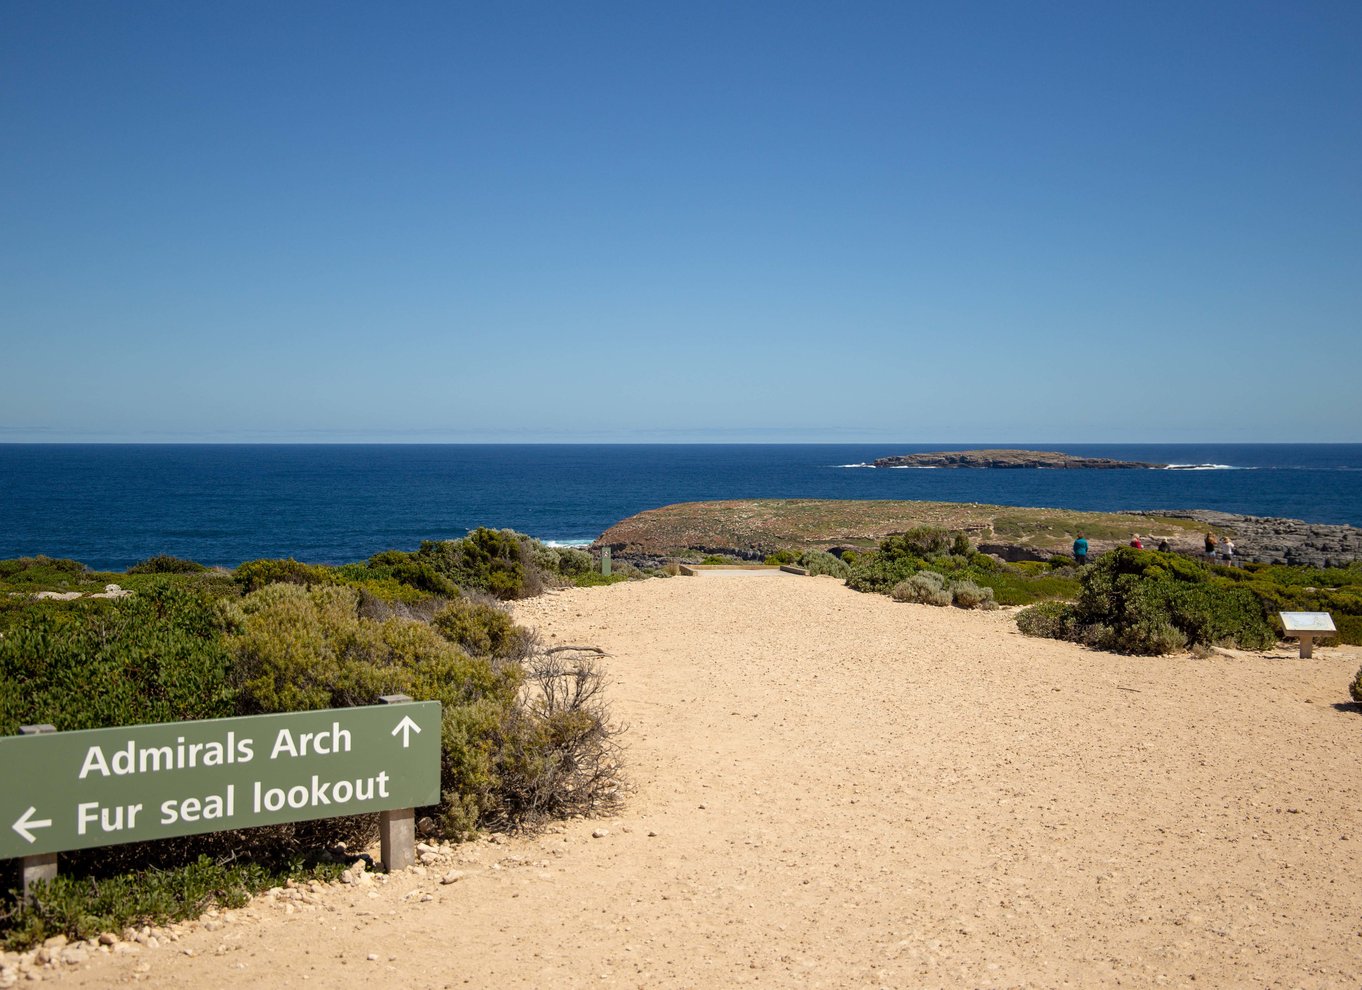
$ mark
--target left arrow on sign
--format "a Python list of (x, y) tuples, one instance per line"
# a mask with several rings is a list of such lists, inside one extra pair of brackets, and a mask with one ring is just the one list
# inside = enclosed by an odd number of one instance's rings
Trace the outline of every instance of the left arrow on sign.
[(36, 807), (30, 807), (13, 825), (13, 830), (28, 842), (33, 844), (36, 840), (36, 836), (29, 829), (50, 827), (54, 823), (49, 819), (35, 820), (31, 817), (36, 811)]

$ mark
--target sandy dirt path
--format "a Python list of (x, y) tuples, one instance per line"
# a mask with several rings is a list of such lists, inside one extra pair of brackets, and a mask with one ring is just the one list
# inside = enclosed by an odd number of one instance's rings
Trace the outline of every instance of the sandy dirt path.
[(616, 819), (571, 822), (536, 838), (467, 844), (427, 870), (272, 899), (183, 930), (156, 949), (121, 950), (57, 977), (65, 986), (101, 987), (133, 982), (156, 988), (358, 987), (762, 987), (1357, 986), (1362, 977), (1362, 895), (1355, 874), (1360, 827), (1362, 715), (1347, 704), (1346, 685), (1362, 660), (1356, 648), (1319, 649), (1308, 663), (1286, 648), (1268, 655), (1127, 659), (1018, 635), (1008, 612), (965, 613), (854, 593), (833, 579), (713, 571), (699, 576), (568, 591), (519, 604), (516, 615), (553, 643), (594, 644), (607, 650), (615, 712), (628, 726), (629, 800)]

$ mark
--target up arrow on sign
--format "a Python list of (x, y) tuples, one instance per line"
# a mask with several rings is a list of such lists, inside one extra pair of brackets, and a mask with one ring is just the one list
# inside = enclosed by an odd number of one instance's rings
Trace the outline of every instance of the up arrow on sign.
[(410, 741), (410, 734), (413, 729), (418, 734), (422, 731), (419, 725), (408, 716), (405, 716), (392, 731), (391, 735), (396, 736), (400, 731), (403, 735), (402, 745), (404, 749), (409, 747)]
[(36, 811), (36, 807), (30, 806), (18, 820), (12, 826), (15, 832), (31, 844), (35, 842), (37, 838), (30, 829), (51, 827), (53, 823), (51, 819), (35, 820), (32, 817)]

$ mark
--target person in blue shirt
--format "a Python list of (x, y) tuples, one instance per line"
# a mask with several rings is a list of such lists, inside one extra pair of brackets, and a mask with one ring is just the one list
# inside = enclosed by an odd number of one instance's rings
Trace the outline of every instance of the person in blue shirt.
[(1079, 533), (1073, 544), (1073, 555), (1078, 566), (1086, 565), (1088, 553), (1088, 542), (1082, 533)]

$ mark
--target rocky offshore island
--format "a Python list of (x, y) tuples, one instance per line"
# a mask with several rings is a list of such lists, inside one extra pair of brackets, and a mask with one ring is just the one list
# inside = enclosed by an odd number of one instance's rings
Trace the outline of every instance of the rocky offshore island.
[(950, 468), (1053, 469), (1163, 469), (1170, 465), (1078, 456), (1058, 452), (1005, 449), (987, 449), (985, 450), (947, 451), (889, 456), (875, 459), (873, 466), (877, 468)]

